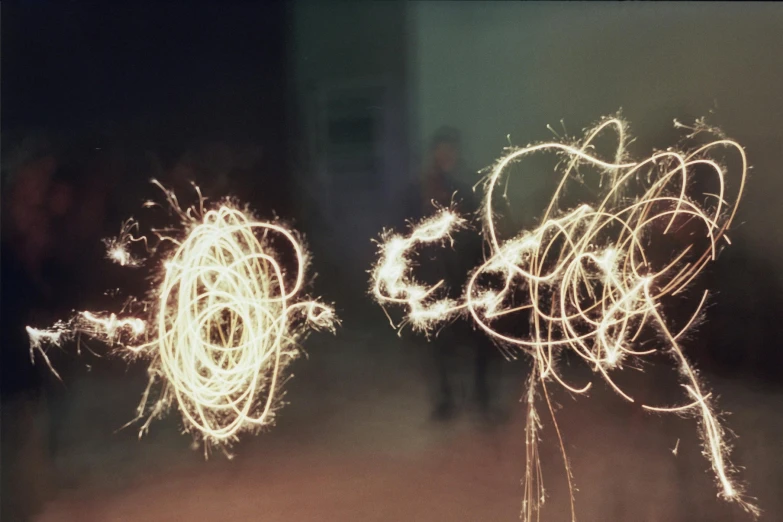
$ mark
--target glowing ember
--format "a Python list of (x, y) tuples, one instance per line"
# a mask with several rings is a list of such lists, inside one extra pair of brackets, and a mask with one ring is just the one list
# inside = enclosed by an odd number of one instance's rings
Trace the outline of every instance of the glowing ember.
[[(137, 419), (148, 417), (140, 431), (140, 437), (154, 418), (165, 413), (172, 404), (179, 408), (186, 429), (203, 438), (206, 452), (211, 444), (227, 447), (244, 431), (255, 431), (272, 422), (285, 367), (298, 353), (297, 347), (308, 326), (333, 330), (336, 319), (331, 308), (317, 302), (301, 299), (306, 267), (306, 253), (294, 234), (278, 224), (257, 221), (228, 201), (207, 212), (199, 192), (199, 206), (181, 210), (175, 196), (158, 184), (166, 195), (170, 206), (180, 218), (181, 238), (156, 232), (159, 250), (167, 250), (160, 279), (144, 308), (148, 311), (144, 318), (82, 312), (66, 323), (60, 322), (47, 331), (28, 327), (31, 343), (31, 356), (37, 349), (51, 368), (44, 345), (58, 345), (81, 334), (102, 340), (124, 352), (148, 359), (150, 380), (139, 407)], [(136, 266), (144, 262), (130, 254), (132, 244), (146, 239), (132, 236), (138, 225), (130, 219), (123, 224), (120, 237), (106, 242), (109, 258), (123, 266)], [(290, 247), (295, 264), (292, 277), (284, 268), (271, 240), (273, 235)], [(160, 388), (157, 399), (149, 398), (154, 387)]]
[[(736, 502), (755, 516), (760, 511), (745, 499), (728, 458), (729, 449), (709, 398), (678, 342), (698, 317), (706, 298), (706, 292), (689, 321), (675, 330), (664, 318), (661, 299), (682, 292), (714, 257), (733, 219), (744, 188), (747, 164), (743, 148), (698, 120), (688, 139), (710, 132), (717, 140), (692, 148), (690, 152), (661, 151), (640, 162), (627, 159), (628, 136), (625, 122), (618, 118), (606, 118), (579, 143), (543, 143), (511, 151), (497, 163), (485, 180), (483, 206), (483, 235), (490, 251), (485, 262), (469, 275), (461, 301), (446, 299), (442, 281), (430, 288), (415, 281), (411, 263), (413, 251), (419, 244), (445, 241), (464, 220), (447, 209), (413, 227), (408, 237), (384, 233), (380, 246), (380, 258), (372, 274), (372, 294), (381, 305), (398, 304), (407, 308), (405, 322), (425, 331), (459, 315), (467, 315), (510, 356), (520, 349), (535, 359), (526, 398), (528, 407), (526, 434), (527, 458), (522, 516), (531, 521), (539, 512), (544, 496), (537, 445), (540, 420), (534, 404), (539, 383), (556, 428), (571, 491), (572, 518), (576, 520), (570, 470), (546, 387), (552, 379), (573, 393), (585, 393), (591, 384), (578, 388), (567, 383), (558, 372), (555, 360), (564, 348), (574, 351), (624, 399), (634, 400), (611, 379), (609, 371), (634, 358), (655, 352), (633, 350), (644, 338), (655, 338), (675, 358), (688, 404), (670, 408), (642, 406), (651, 411), (689, 413), (699, 419), (704, 448), (724, 498)], [(557, 153), (560, 181), (537, 229), (502, 241), (496, 231), (493, 195), (510, 165), (536, 153)], [(583, 204), (565, 212), (558, 209), (567, 187), (575, 184), (604, 187), (593, 205)], [(523, 337), (503, 332), (495, 319), (521, 313), (530, 314), (531, 336)], [(732, 198), (727, 193), (726, 166), (714, 156), (727, 152), (735, 153), (740, 171)], [(610, 159), (602, 159), (594, 153), (596, 136), (614, 128), (618, 144)], [(707, 176), (716, 184), (716, 194), (697, 189)]]

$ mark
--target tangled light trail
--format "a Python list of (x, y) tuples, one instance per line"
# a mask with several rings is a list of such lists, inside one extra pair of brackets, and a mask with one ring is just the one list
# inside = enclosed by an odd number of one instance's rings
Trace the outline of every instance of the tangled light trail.
[[(705, 292), (686, 324), (675, 327), (665, 317), (663, 299), (683, 292), (710, 261), (714, 260), (722, 242), (730, 244), (727, 233), (742, 195), (748, 168), (744, 148), (699, 120), (694, 127), (674, 126), (691, 129), (690, 141), (703, 134), (712, 134), (716, 140), (691, 147), (690, 152), (661, 151), (640, 162), (629, 160), (626, 148), (629, 140), (626, 123), (618, 117), (605, 118), (579, 142), (550, 142), (514, 149), (498, 161), (485, 179), (482, 211), (483, 237), (489, 249), (484, 262), (469, 275), (460, 301), (447, 299), (443, 281), (429, 288), (415, 279), (412, 266), (414, 249), (422, 244), (444, 242), (465, 220), (446, 208), (413, 227), (407, 236), (385, 231), (380, 242), (379, 259), (371, 275), (372, 294), (381, 305), (394, 304), (407, 308), (406, 318), (394, 327), (408, 324), (425, 332), (459, 315), (467, 315), (510, 356), (521, 349), (535, 361), (527, 389), (526, 466), (522, 514), (525, 521), (537, 519), (545, 497), (538, 454), (540, 419), (535, 405), (539, 384), (558, 437), (569, 484), (572, 519), (576, 520), (571, 472), (547, 390), (547, 382), (555, 381), (573, 393), (585, 393), (592, 383), (579, 387), (569, 384), (559, 372), (555, 361), (567, 348), (584, 360), (617, 394), (634, 403), (634, 399), (612, 380), (609, 371), (658, 350), (634, 350), (651, 338), (676, 361), (687, 403), (676, 407), (641, 406), (650, 411), (689, 414), (699, 419), (704, 455), (708, 458), (723, 498), (737, 503), (754, 516), (760, 511), (746, 499), (729, 459), (729, 449), (710, 397), (681, 348), (680, 339), (699, 317), (707, 296)], [(533, 154), (555, 153), (560, 161), (555, 169), (561, 179), (538, 227), (508, 239), (498, 237), (493, 197), (499, 184), (508, 178), (509, 167)], [(568, 186), (602, 186), (596, 204), (575, 204), (569, 212), (558, 209)], [(518, 314), (530, 319), (531, 333), (527, 337), (503, 330), (496, 320)], [(615, 130), (617, 143), (610, 158), (602, 158), (594, 152), (597, 137), (610, 138), (608, 131)], [(737, 182), (729, 185), (724, 157), (735, 153)], [(717, 188), (714, 193), (698, 189), (709, 178)]]
[[(57, 346), (81, 334), (104, 341), (124, 353), (150, 360), (148, 385), (139, 404), (136, 420), (147, 417), (138, 435), (145, 433), (151, 421), (175, 405), (180, 410), (186, 430), (204, 439), (205, 454), (212, 444), (226, 448), (244, 431), (255, 431), (271, 423), (279, 400), (284, 368), (298, 353), (298, 345), (309, 326), (333, 330), (336, 320), (332, 308), (311, 300), (301, 300), (308, 258), (296, 235), (279, 224), (258, 221), (228, 200), (207, 211), (199, 191), (199, 204), (182, 211), (174, 194), (155, 182), (165, 193), (170, 208), (176, 213), (182, 226), (174, 232), (155, 231), (158, 241), (153, 251), (165, 251), (160, 278), (145, 305), (146, 317), (119, 317), (115, 314), (80, 312), (68, 322), (59, 322), (47, 331), (29, 328), (31, 358), (38, 351), (54, 372), (45, 349), (48, 344)], [(106, 241), (109, 258), (123, 266), (139, 266), (143, 261), (130, 253), (133, 243), (147, 243), (146, 238), (133, 236), (139, 225), (131, 220), (124, 222), (119, 238)], [(293, 255), (293, 275), (285, 270), (274, 240), (285, 243)], [(150, 398), (154, 387), (160, 388), (156, 399)]]

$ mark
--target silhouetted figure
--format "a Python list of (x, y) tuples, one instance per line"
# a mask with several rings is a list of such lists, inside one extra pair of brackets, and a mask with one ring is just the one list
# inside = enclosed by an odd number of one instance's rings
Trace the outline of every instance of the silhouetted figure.
[[(458, 411), (459, 395), (455, 380), (464, 366), (465, 358), (463, 352), (466, 348), (473, 351), (473, 397), (481, 413), (488, 418), (492, 410), (489, 371), (493, 359), (498, 357), (498, 352), (482, 332), (476, 331), (470, 319), (462, 318), (434, 332), (430, 339), (430, 348), (434, 361), (434, 376), (433, 380), (434, 404), (432, 415), (435, 420), (450, 420)], [(461, 155), (460, 135), (456, 129), (445, 127), (437, 132), (430, 143), (428, 159), (421, 177), (407, 192), (404, 208), (408, 219), (415, 221), (433, 214), (436, 208), (453, 206), (466, 218), (479, 208), (471, 186), (463, 184), (460, 178), (464, 171)], [(460, 297), (470, 272), (482, 262), (482, 245), (480, 237), (474, 229), (454, 234), (454, 249), (442, 248), (425, 249), (419, 253), (419, 265), (416, 269), (416, 278), (428, 284), (434, 284), (443, 279), (449, 288), (452, 297)]]

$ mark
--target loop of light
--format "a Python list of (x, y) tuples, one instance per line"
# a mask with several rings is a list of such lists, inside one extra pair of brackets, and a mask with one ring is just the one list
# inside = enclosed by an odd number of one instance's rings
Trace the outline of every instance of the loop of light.
[[(660, 299), (682, 292), (716, 255), (721, 241), (729, 242), (727, 234), (743, 192), (747, 171), (746, 155), (740, 144), (722, 137), (688, 152), (660, 151), (641, 162), (627, 159), (628, 134), (625, 122), (618, 117), (603, 119), (580, 143), (550, 142), (513, 150), (498, 161), (486, 178), (482, 210), (483, 236), (488, 246), (487, 259), (468, 276), (461, 301), (445, 298), (444, 280), (429, 287), (415, 280), (412, 260), (419, 245), (445, 242), (466, 221), (452, 210), (443, 209), (412, 228), (408, 236), (385, 231), (380, 241), (379, 260), (371, 274), (372, 295), (382, 305), (399, 304), (408, 310), (402, 323), (427, 332), (458, 315), (466, 315), (512, 357), (517, 348), (533, 357), (534, 365), (527, 392), (528, 410), (526, 432), (527, 458), (522, 516), (527, 521), (538, 516), (544, 496), (537, 445), (540, 420), (534, 405), (538, 383), (555, 420), (545, 383), (553, 379), (573, 393), (585, 393), (592, 384), (579, 388), (567, 383), (557, 370), (556, 357), (567, 348), (587, 362), (620, 396), (633, 403), (633, 398), (615, 383), (608, 373), (632, 357), (640, 357), (656, 350), (637, 351), (633, 348), (651, 331), (659, 344), (675, 358), (689, 403), (668, 408), (643, 405), (649, 411), (689, 413), (699, 419), (705, 455), (709, 460), (723, 498), (736, 502), (755, 516), (759, 510), (745, 499), (729, 460), (723, 431), (704, 388), (684, 354), (679, 339), (698, 317), (707, 297), (705, 293), (689, 322), (675, 332), (664, 318)], [(560, 181), (538, 227), (505, 240), (498, 236), (493, 194), (507, 176), (511, 165), (537, 153), (558, 154)], [(602, 192), (594, 205), (582, 204), (568, 211), (557, 208), (569, 183), (589, 184), (588, 169), (598, 170)], [(670, 248), (665, 262), (655, 258), (662, 251), (660, 240), (688, 225), (698, 234), (684, 246)], [(727, 150), (736, 153), (740, 168), (731, 203), (727, 202), (727, 168), (714, 157)], [(525, 312), (531, 323), (531, 334), (524, 337), (500, 330), (496, 320)], [(612, 128), (617, 134), (617, 147), (611, 159), (602, 159), (594, 153), (596, 136)], [(692, 194), (698, 168), (717, 179), (718, 193)], [(571, 475), (560, 432), (555, 421), (571, 493), (572, 519), (576, 519)], [(718, 132), (698, 120), (689, 139), (704, 132)]]
[[(294, 234), (278, 224), (258, 221), (228, 202), (205, 212), (201, 196), (198, 206), (182, 211), (173, 193), (158, 185), (165, 193), (170, 206), (182, 220), (183, 240), (157, 232), (161, 244), (173, 244), (172, 253), (165, 259), (159, 285), (155, 288), (147, 305), (150, 312), (148, 319), (82, 312), (68, 322), (60, 322), (48, 330), (27, 329), (31, 340), (31, 356), (37, 350), (54, 372), (43, 347), (48, 344), (57, 345), (81, 333), (121, 347), (121, 351), (150, 359), (149, 382), (139, 406), (137, 419), (149, 415), (139, 433), (144, 433), (153, 419), (162, 414), (173, 404), (179, 409), (187, 431), (192, 431), (204, 438), (206, 452), (210, 444), (228, 446), (242, 431), (253, 431), (271, 423), (279, 398), (283, 368), (298, 354), (297, 345), (305, 331), (302, 319), (315, 328), (331, 329), (336, 321), (332, 309), (317, 302), (298, 300), (305, 282), (306, 253)], [(142, 262), (129, 253), (133, 243), (147, 240), (133, 236), (139, 225), (130, 220), (123, 224), (120, 237), (106, 241), (108, 258), (122, 265), (137, 266)], [(285, 270), (269, 239), (272, 234), (283, 240), (294, 253), (295, 266), (292, 278)], [(149, 395), (155, 383), (161, 386), (159, 398), (152, 402)]]

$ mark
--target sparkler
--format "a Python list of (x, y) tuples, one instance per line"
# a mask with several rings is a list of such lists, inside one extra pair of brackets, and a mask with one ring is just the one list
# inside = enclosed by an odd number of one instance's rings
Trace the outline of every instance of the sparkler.
[[(153, 249), (148, 247), (146, 237), (137, 237), (138, 223), (132, 220), (124, 222), (119, 237), (105, 241), (108, 258), (123, 266), (140, 266), (144, 261), (130, 253), (136, 243), (142, 243), (152, 255), (161, 250), (162, 270), (147, 302), (143, 303), (144, 316), (81, 312), (67, 322), (59, 322), (46, 331), (28, 327), (31, 358), (37, 351), (59, 379), (46, 353), (46, 346), (58, 346), (82, 334), (105, 342), (121, 353), (149, 360), (149, 380), (133, 422), (146, 417), (138, 436), (145, 434), (152, 420), (176, 405), (182, 415), (185, 430), (203, 439), (206, 454), (211, 444), (227, 448), (243, 431), (256, 431), (272, 422), (279, 400), (284, 368), (298, 353), (298, 345), (309, 327), (332, 330), (337, 320), (331, 307), (302, 298), (308, 256), (296, 235), (278, 223), (256, 221), (248, 211), (227, 200), (207, 211), (198, 187), (199, 204), (182, 211), (174, 193), (152, 180), (166, 195), (168, 206), (179, 219), (179, 228), (154, 231), (158, 241)], [(294, 272), (286, 272), (272, 238), (287, 244), (294, 257)], [(156, 399), (150, 398), (154, 388), (160, 390)]]
[[(729, 450), (712, 401), (683, 351), (680, 340), (700, 315), (707, 296), (705, 292), (687, 324), (676, 329), (665, 317), (663, 300), (683, 292), (729, 240), (727, 234), (743, 192), (748, 166), (743, 148), (700, 120), (691, 128), (674, 121), (676, 127), (690, 129), (689, 140), (706, 133), (715, 137), (714, 141), (691, 148), (689, 152), (659, 151), (642, 161), (631, 161), (626, 150), (629, 140), (626, 123), (619, 117), (605, 118), (580, 141), (541, 143), (508, 151), (485, 178), (481, 213), (483, 236), (489, 250), (484, 262), (469, 275), (460, 301), (447, 299), (443, 281), (429, 287), (416, 281), (411, 263), (417, 246), (447, 241), (466, 220), (445, 208), (412, 228), (407, 236), (385, 231), (379, 245), (379, 259), (371, 276), (372, 294), (381, 305), (400, 305), (408, 311), (403, 321), (391, 325), (400, 328), (407, 324), (426, 332), (460, 315), (468, 317), (511, 357), (520, 351), (532, 356), (534, 364), (527, 391), (526, 462), (522, 515), (526, 522), (538, 518), (545, 496), (537, 447), (541, 422), (535, 404), (539, 386), (553, 420), (560, 445), (569, 486), (572, 520), (576, 519), (571, 472), (546, 386), (553, 380), (576, 395), (588, 392), (591, 382), (580, 388), (567, 382), (559, 372), (555, 361), (567, 348), (584, 360), (619, 396), (634, 403), (634, 399), (612, 380), (610, 371), (658, 350), (637, 351), (634, 347), (652, 341), (672, 356), (680, 373), (687, 404), (673, 407), (641, 406), (649, 411), (690, 415), (698, 418), (704, 453), (710, 463), (722, 497), (737, 503), (755, 517), (760, 511), (748, 501), (736, 479), (737, 472), (728, 460)], [(505, 240), (498, 237), (494, 198), (497, 187), (507, 177), (510, 166), (534, 154), (554, 153), (561, 159), (555, 170), (560, 181), (538, 227)], [(580, 204), (567, 211), (558, 209), (568, 187), (577, 183), (589, 187), (597, 182), (602, 189), (594, 204)], [(521, 314), (530, 320), (531, 334), (525, 337), (501, 330), (497, 319)], [(596, 137), (615, 131), (617, 144), (611, 157), (603, 158), (594, 152)], [(738, 182), (729, 196), (728, 169), (721, 159), (734, 153), (739, 168)], [(718, 187), (716, 193), (699, 192), (697, 185), (708, 174)]]

